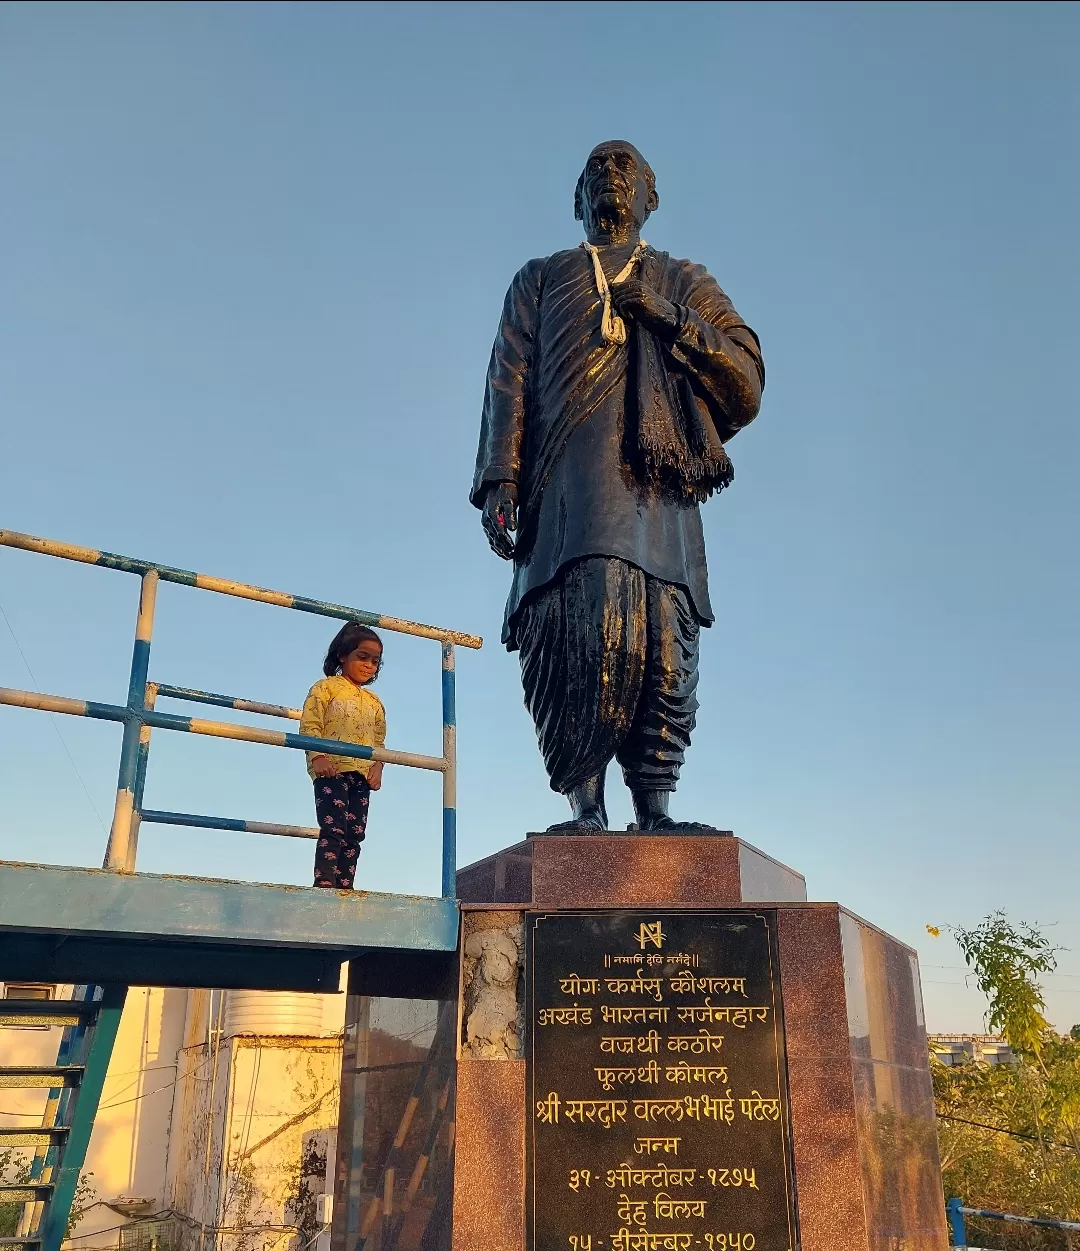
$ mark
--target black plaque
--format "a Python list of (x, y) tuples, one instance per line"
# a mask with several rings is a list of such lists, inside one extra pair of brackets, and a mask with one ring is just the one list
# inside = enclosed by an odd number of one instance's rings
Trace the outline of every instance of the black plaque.
[(528, 1009), (529, 1013), (528, 1248), (535, 1251), (796, 1251), (797, 1240), (775, 914), (767, 909), (700, 912), (566, 912), (529, 916)]

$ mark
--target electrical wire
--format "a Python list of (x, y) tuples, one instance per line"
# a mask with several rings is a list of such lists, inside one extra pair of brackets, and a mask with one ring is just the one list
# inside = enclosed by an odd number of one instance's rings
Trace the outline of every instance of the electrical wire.
[(1024, 1134), (999, 1127), (972, 1121), (946, 1114), (937, 1113), (938, 1119), (975, 1127), (1043, 1145), (1055, 1146), (1067, 1150), (1078, 1151), (1077, 1147), (1071, 1144), (1049, 1139), (1042, 1139), (1035, 1135)]
[[(100, 1104), (98, 1108), (99, 1113), (142, 1100), (170, 1089), (176, 1086), (180, 1078), (175, 1079), (153, 1090), (143, 1092), (130, 1098), (106, 1104)], [(208, 1080), (199, 1078), (200, 1072), (208, 1066), (210, 1062), (209, 1056), (189, 1071), (184, 1073), (183, 1078), (193, 1078), (197, 1080)], [(31, 1117), (41, 1117), (39, 1112), (19, 1112), (0, 1109), (0, 1115), (5, 1115)], [(156, 1068), (171, 1068), (175, 1066), (161, 1065), (150, 1066), (144, 1071), (151, 1071)]]
[[(231, 1225), (216, 1225), (204, 1224), (189, 1216), (174, 1209), (164, 1209), (158, 1212), (139, 1217), (125, 1223), (96, 1230), (83, 1235), (72, 1234), (70, 1240), (74, 1242), (84, 1238), (91, 1238), (125, 1229), (132, 1229), (139, 1225), (166, 1220), (172, 1217), (214, 1233), (233, 1233), (242, 1234), (260, 1231), (278, 1231), (285, 1234), (298, 1232), (295, 1224)], [(109, 1245), (108, 1251), (115, 1251), (115, 1241)], [(90, 1206), (99, 1206), (102, 1201)], [(89, 1247), (82, 1251), (92, 1251)]]
[(326, 1223), (319, 1229), (317, 1233), (299, 1248), (298, 1251), (306, 1251), (306, 1248), (310, 1246), (314, 1243), (325, 1233), (331, 1229), (331, 1223)]
[[(925, 978), (921, 981), (926, 985), (940, 985), (960, 987), (979, 993), (978, 988), (967, 982)], [(1080, 995), (1080, 989), (1075, 988), (1055, 987), (1051, 989), (1054, 996), (1069, 995)]]
[[(97, 809), (91, 794), (60, 730), (54, 713), (49, 713), (49, 718), (90, 804), (92, 810), (103, 832), (109, 833)], [(41, 693), (36, 678), (16, 635), (2, 604), (0, 604), (0, 615), (2, 615), (36, 692)]]
[[(970, 974), (972, 971), (969, 966), (965, 966), (933, 964), (920, 961), (920, 968), (927, 968), (952, 971), (958, 971)], [(1043, 974), (1042, 976), (1056, 978), (1064, 978), (1074, 980), (1080, 980), (1080, 974), (1075, 974), (1063, 973), (1054, 971)]]

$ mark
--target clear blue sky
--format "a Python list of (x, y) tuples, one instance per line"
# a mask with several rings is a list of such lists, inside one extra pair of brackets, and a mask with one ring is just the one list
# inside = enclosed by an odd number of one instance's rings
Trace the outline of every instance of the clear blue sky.
[[(516, 662), (497, 643), (508, 568), (489, 554), (468, 499), (484, 373), (505, 285), (523, 261), (578, 242), (571, 191), (590, 146), (611, 136), (632, 139), (654, 164), (662, 205), (645, 232), (655, 245), (706, 264), (762, 338), (769, 376), (761, 418), (731, 445), (738, 481), (705, 511), (717, 627), (703, 639), (702, 714), (676, 808), (728, 828), (807, 874), (812, 898), (839, 900), (921, 949), (932, 1027), (978, 1028), (980, 999), (963, 988), (955, 946), (925, 936), (925, 923), (973, 922), (995, 906), (1046, 925), (1069, 951), (1050, 987), (1052, 1017), (1062, 1027), (1080, 1019), (1078, 796), (1077, 382), (1079, 9), (1076, 5), (341, 4), (15, 5), (0, 8), (0, 286), (4, 485), (0, 525), (482, 633), (486, 649), (459, 655), (461, 862), (468, 862), (564, 815), (548, 788), (521, 697)], [(0, 855), (15, 859), (99, 863), (115, 785), (118, 728), (65, 717), (60, 727), (94, 806), (46, 715), (0, 708)], [(127, 576), (0, 550), (0, 601), (43, 691), (122, 701), (138, 587)], [(168, 586), (161, 593), (152, 677), (296, 704), (317, 675), (332, 623)], [(309, 824), (310, 794), (300, 759), (271, 749), (157, 734), (146, 795), (149, 805)], [(438, 779), (393, 770), (375, 804), (361, 878), (373, 889), (436, 890)], [(147, 827), (140, 868), (307, 883), (310, 844)], [(438, 752), (437, 648), (390, 637), (381, 687), (395, 747)], [(0, 683), (31, 685), (13, 638), (0, 620)], [(618, 786), (612, 821), (631, 818)]]

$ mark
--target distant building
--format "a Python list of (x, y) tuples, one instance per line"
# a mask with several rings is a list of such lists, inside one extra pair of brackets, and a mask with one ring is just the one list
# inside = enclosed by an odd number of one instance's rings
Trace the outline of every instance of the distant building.
[(962, 1034), (935, 1034), (927, 1037), (932, 1054), (944, 1065), (954, 1067), (968, 1063), (976, 1063), (988, 1065), (1016, 1064), (1016, 1057), (1006, 1042), (999, 1037), (988, 1035)]

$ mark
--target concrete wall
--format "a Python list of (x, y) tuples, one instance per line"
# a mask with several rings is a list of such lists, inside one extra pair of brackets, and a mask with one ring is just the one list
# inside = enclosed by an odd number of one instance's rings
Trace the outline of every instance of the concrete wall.
[(335, 1038), (262, 1038), (237, 1036), (183, 1049), (168, 1160), (168, 1206), (184, 1219), (182, 1246), (216, 1245), (224, 1251), (258, 1251), (302, 1245), (318, 1233), (316, 1213), (318, 1196), (333, 1188), (326, 1178), (336, 1135), (342, 1044)]

